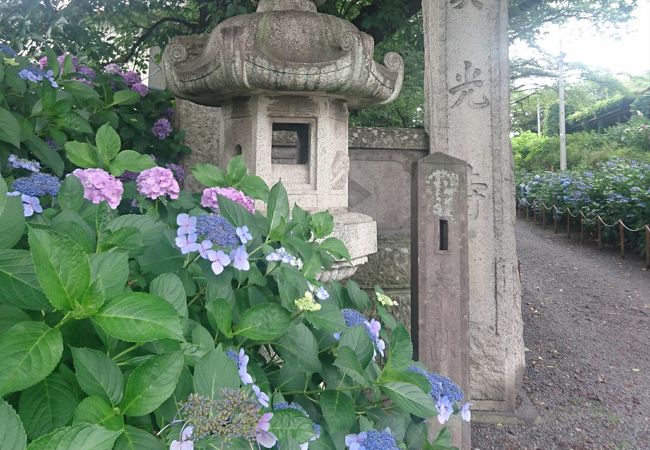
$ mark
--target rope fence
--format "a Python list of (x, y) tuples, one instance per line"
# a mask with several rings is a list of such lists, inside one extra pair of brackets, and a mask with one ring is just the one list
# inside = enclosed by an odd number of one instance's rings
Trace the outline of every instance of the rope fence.
[(578, 219), (580, 231), (580, 243), (584, 243), (585, 228), (585, 224), (592, 223), (596, 224), (598, 247), (601, 251), (603, 247), (603, 229), (618, 228), (618, 237), (621, 257), (625, 259), (625, 239), (626, 233), (634, 233), (645, 232), (645, 257), (646, 267), (650, 269), (650, 224), (647, 224), (640, 228), (634, 229), (629, 227), (620, 219), (611, 225), (605, 222), (600, 215), (593, 217), (587, 217), (581, 209), (575, 214), (567, 207), (561, 210), (555, 205), (549, 206), (544, 203), (538, 204), (537, 202), (529, 203), (525, 198), (517, 198), (517, 210), (525, 210), (525, 218), (530, 220), (536, 225), (540, 216), (541, 224), (545, 230), (547, 226), (547, 216), (549, 212), (553, 212), (553, 227), (556, 234), (559, 232), (559, 217), (565, 214), (566, 230), (567, 238), (571, 240), (572, 234), (572, 219)]

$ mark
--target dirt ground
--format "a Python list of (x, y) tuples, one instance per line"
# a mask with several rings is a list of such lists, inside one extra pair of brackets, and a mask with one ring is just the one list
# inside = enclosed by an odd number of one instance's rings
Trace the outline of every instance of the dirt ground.
[(566, 237), (519, 220), (517, 227), (518, 253), (522, 269), (524, 336), (526, 348), (526, 366), (523, 389), (540, 415), (534, 424), (521, 426), (474, 424), (472, 428), (472, 448), (481, 450), (498, 449), (650, 449), (650, 271), (645, 270), (643, 262), (636, 258), (621, 259), (614, 249), (600, 251), (596, 248), (568, 241)]

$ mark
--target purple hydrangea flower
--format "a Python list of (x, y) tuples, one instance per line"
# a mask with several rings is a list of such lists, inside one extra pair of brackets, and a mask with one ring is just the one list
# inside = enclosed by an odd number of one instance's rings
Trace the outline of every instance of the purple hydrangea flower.
[(13, 183), (13, 190), (18, 191), (24, 194), (34, 197), (40, 197), (46, 195), (55, 196), (58, 194), (61, 182), (58, 178), (52, 175), (41, 173), (35, 173), (27, 177), (16, 178)]
[(84, 75), (87, 79), (94, 80), (96, 76), (96, 74), (95, 70), (87, 66), (79, 66), (76, 72), (79, 74)]
[(196, 233), (197, 218), (184, 213), (182, 213), (177, 216), (176, 222), (179, 227), (177, 231), (178, 235), (187, 234), (192, 234)]
[(202, 240), (198, 245), (197, 251), (198, 250), (201, 257), (201, 258), (205, 259), (209, 259), (209, 255), (208, 253), (212, 248), (212, 242), (208, 240)]
[(142, 83), (137, 83), (132, 86), (131, 87), (131, 91), (132, 90), (139, 93), (138, 94), (142, 97), (146, 96), (148, 94), (148, 90), (149, 90), (148, 86)]
[(174, 108), (170, 107), (168, 107), (161, 113), (162, 117), (166, 118), (171, 122), (173, 121), (175, 116), (175, 112)]
[(183, 235), (175, 237), (175, 242), (176, 246), (180, 249), (182, 254), (187, 254), (198, 250), (198, 245), (196, 242), (197, 238), (197, 234), (186, 234), (188, 235)]
[[(240, 349), (238, 354), (231, 350), (226, 351), (227, 356), (231, 359), (237, 364), (238, 368), (238, 372), (241, 380), (244, 385), (252, 384), (253, 380), (251, 376), (247, 371), (247, 365), (249, 361), (249, 357), (245, 353), (244, 349)], [(253, 387), (254, 391), (257, 386), (256, 386)]]
[(257, 385), (253, 384), (251, 387), (255, 394), (259, 403), (264, 407), (268, 407), (269, 405), (270, 397), (260, 389)]
[(29, 170), (29, 171), (37, 173), (40, 172), (41, 167), (39, 162), (20, 158), (14, 154), (10, 154), (8, 158), (9, 163), (13, 168)]
[(213, 187), (204, 189), (201, 199), (201, 206), (212, 208), (215, 212), (219, 212), (218, 196), (221, 195), (242, 206), (250, 212), (253, 213), (255, 209), (254, 200), (235, 188), (229, 187)]
[(84, 188), (84, 197), (93, 203), (98, 205), (102, 201), (106, 201), (112, 209), (116, 209), (120, 202), (124, 191), (122, 182), (107, 172), (102, 169), (95, 168), (93, 169), (75, 169), (71, 174), (77, 177), (81, 182)]
[(163, 140), (171, 134), (172, 130), (172, 126), (170, 122), (167, 118), (159, 118), (154, 124), (151, 130), (153, 135), (159, 140)]
[(303, 265), (302, 260), (288, 253), (284, 247), (280, 247), (280, 248), (270, 253), (265, 257), (268, 262), (281, 262), (295, 267), (300, 270)]
[(114, 75), (122, 73), (122, 69), (120, 65), (114, 63), (110, 63), (103, 67), (105, 68), (103, 69), (106, 74), (114, 74)]
[(207, 259), (212, 262), (211, 267), (212, 270), (215, 275), (220, 275), (224, 271), (225, 267), (231, 263), (231, 258), (225, 253), (221, 250), (215, 251), (210, 249), (207, 253)]
[(160, 167), (154, 167), (143, 171), (139, 174), (136, 180), (138, 192), (146, 197), (154, 200), (160, 197), (167, 195), (172, 199), (177, 199), (180, 192), (180, 187), (175, 179), (172, 171), (166, 168)]
[(466, 403), (462, 406), (461, 411), (461, 417), (463, 421), (470, 422), (471, 420), (471, 412), (470, 408), (472, 404), (470, 403)]
[(436, 407), (438, 411), (438, 415), (437, 418), (440, 424), (443, 425), (448, 421), (453, 413), (453, 406), (450, 400), (447, 396), (442, 396), (436, 403)]
[(137, 72), (130, 70), (126, 72), (121, 72), (120, 74), (126, 84), (130, 87), (131, 87), (137, 84), (141, 84), (142, 82), (141, 76)]
[(183, 166), (174, 163), (170, 163), (166, 165), (166, 168), (170, 169), (173, 173), (175, 177), (178, 181), (179, 185), (182, 185), (185, 177), (185, 171), (183, 167)]
[(194, 450), (194, 444), (191, 439), (193, 431), (193, 427), (190, 426), (183, 428), (181, 432), (180, 441), (174, 440), (170, 446), (170, 450)]
[(273, 413), (266, 413), (262, 415), (262, 416), (256, 427), (256, 440), (258, 444), (265, 448), (271, 448), (275, 445), (277, 441), (277, 437), (272, 433), (268, 431), (270, 428), (270, 422), (273, 416)]
[(253, 239), (251, 234), (248, 228), (245, 224), (243, 227), (237, 227), (236, 229), (236, 233), (240, 240), (242, 244), (246, 244)]
[(316, 290), (315, 294), (318, 299), (322, 301), (328, 300), (330, 296), (328, 292), (323, 285)]
[(231, 257), (233, 262), (233, 267), (241, 271), (248, 271), (250, 268), (250, 264), (248, 260), (248, 254), (245, 247), (242, 245), (236, 249), (231, 253)]
[(34, 197), (23, 194), (22, 193), (21, 198), (23, 205), (24, 217), (31, 217), (35, 213), (40, 213), (43, 211), (38, 197)]

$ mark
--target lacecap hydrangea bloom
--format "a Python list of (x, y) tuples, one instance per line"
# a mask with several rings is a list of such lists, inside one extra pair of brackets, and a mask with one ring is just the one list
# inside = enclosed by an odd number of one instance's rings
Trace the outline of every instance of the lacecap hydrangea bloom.
[(96, 168), (90, 169), (76, 169), (71, 173), (80, 180), (84, 188), (84, 197), (93, 203), (98, 204), (102, 201), (106, 201), (112, 209), (116, 209), (121, 201), (124, 190), (122, 182), (102, 169)]
[(178, 183), (174, 177), (173, 172), (169, 169), (161, 167), (154, 167), (143, 171), (137, 176), (136, 181), (138, 192), (148, 198), (155, 200), (166, 195), (173, 199), (177, 199), (179, 195), (180, 189)]
[(310, 292), (306, 292), (302, 298), (295, 300), (295, 304), (298, 309), (302, 311), (314, 312), (318, 311), (322, 308), (320, 304), (314, 300), (314, 295)]
[(6, 193), (9, 196), (20, 196), (22, 203), (23, 207), (24, 217), (31, 217), (35, 213), (40, 213), (43, 211), (38, 197), (33, 197), (28, 195), (22, 194), (16, 191)]
[(349, 450), (399, 450), (395, 438), (387, 427), (384, 431), (369, 430), (358, 434), (350, 434), (345, 437), (345, 444)]
[(20, 158), (14, 154), (10, 154), (8, 158), (8, 162), (12, 168), (20, 169), (24, 169), (36, 173), (40, 172), (41, 167), (39, 162), (26, 159)]
[(232, 225), (222, 216), (215, 214), (209, 214), (196, 217), (196, 233), (200, 239), (205, 239), (210, 240), (213, 244), (225, 249), (229, 250), (236, 247), (241, 243), (236, 233), (236, 228)]
[(27, 177), (18, 178), (12, 183), (13, 190), (34, 197), (40, 197), (45, 195), (54, 196), (58, 195), (61, 182), (58, 178), (52, 175), (41, 173), (35, 173)]
[(219, 212), (218, 197), (220, 195), (229, 199), (234, 202), (239, 204), (252, 213), (255, 209), (254, 200), (235, 188), (229, 187), (224, 188), (218, 187), (204, 189), (201, 200), (201, 206), (212, 208), (215, 212)]
[[(447, 377), (431, 372), (416, 366), (411, 366), (408, 370), (425, 376), (429, 382), (431, 389), (429, 395), (435, 403), (438, 411), (438, 419), (439, 423), (444, 424), (449, 420), (454, 410), (454, 404), (462, 401), (464, 396), (460, 387)], [(470, 404), (467, 403), (461, 407), (461, 418), (466, 421), (471, 419)]]
[[(351, 327), (363, 325), (369, 337), (372, 341), (375, 349), (375, 355), (378, 351), (383, 358), (386, 346), (384, 341), (380, 338), (381, 324), (380, 322), (374, 319), (369, 320), (361, 313), (353, 309), (346, 308), (341, 310), (345, 322), (347, 327)], [(338, 340), (340, 333), (336, 333), (335, 336)]]

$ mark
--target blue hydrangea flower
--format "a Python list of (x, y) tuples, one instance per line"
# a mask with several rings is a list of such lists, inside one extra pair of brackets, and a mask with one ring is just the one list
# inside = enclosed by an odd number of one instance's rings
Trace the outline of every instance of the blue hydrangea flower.
[(230, 349), (226, 351), (226, 355), (236, 363), (238, 367), (238, 372), (241, 380), (244, 385), (252, 384), (253, 380), (251, 376), (247, 371), (247, 365), (249, 361), (249, 357), (245, 353), (243, 348), (237, 353)]
[(399, 450), (395, 439), (390, 430), (388, 428), (382, 431), (371, 430), (357, 434), (350, 434), (345, 437), (345, 443), (349, 450)]
[(1, 44), (0, 45), (0, 52), (2, 52), (8, 55), (13, 58), (17, 56), (17, 53), (11, 48), (5, 45)]
[(444, 397), (446, 397), (453, 402), (461, 402), (464, 396), (462, 391), (459, 386), (454, 383), (453, 381), (446, 377), (435, 373), (429, 372), (417, 366), (412, 366), (407, 369), (411, 372), (417, 373), (425, 376), (428, 380), (431, 387), (429, 394), (436, 403)]
[(230, 256), (234, 268), (241, 271), (248, 271), (250, 268), (250, 264), (248, 258), (249, 256), (244, 246), (242, 245), (233, 251)]
[(216, 214), (210, 214), (197, 217), (196, 228), (198, 236), (202, 239), (210, 240), (213, 244), (226, 249), (231, 249), (240, 245), (239, 237), (237, 236), (235, 227), (228, 222), (224, 217)]
[(352, 327), (364, 324), (367, 320), (365, 316), (361, 313), (353, 309), (346, 308), (341, 310), (341, 311), (347, 327)]
[(259, 403), (264, 407), (268, 407), (269, 405), (270, 397), (260, 389), (257, 385), (253, 384), (252, 386), (252, 390), (253, 390), (256, 396)]
[(46, 195), (55, 196), (58, 194), (61, 182), (57, 177), (48, 174), (40, 173), (35, 173), (27, 177), (17, 178), (13, 184), (13, 190), (18, 191), (24, 194), (34, 197), (40, 197)]

